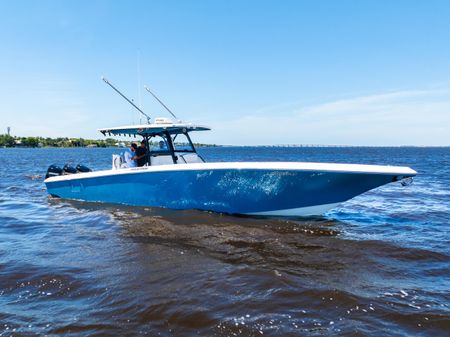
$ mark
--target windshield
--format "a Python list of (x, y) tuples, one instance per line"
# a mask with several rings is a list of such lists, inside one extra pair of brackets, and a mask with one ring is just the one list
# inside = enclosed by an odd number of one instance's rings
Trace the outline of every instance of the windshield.
[(158, 135), (156, 135), (149, 140), (149, 148), (152, 153), (168, 154), (170, 153), (166, 138), (162, 136)]
[(174, 147), (175, 152), (195, 152), (195, 151), (190, 141), (186, 135), (187, 134), (183, 134), (179, 133), (181, 134), (176, 134), (172, 136), (172, 139)]

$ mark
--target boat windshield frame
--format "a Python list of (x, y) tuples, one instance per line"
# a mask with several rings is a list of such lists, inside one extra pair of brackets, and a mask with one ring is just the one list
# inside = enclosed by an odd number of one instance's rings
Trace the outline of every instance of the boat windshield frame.
[[(146, 164), (151, 166), (151, 157), (166, 156), (171, 156), (173, 164), (178, 164), (178, 157), (176, 153), (182, 152), (187, 153), (195, 153), (201, 158), (198, 154), (194, 145), (189, 135), (189, 132), (185, 129), (180, 129), (179, 132), (174, 132), (164, 131), (157, 134), (146, 135), (142, 135), (144, 141), (146, 145)], [(185, 135), (189, 145), (190, 150), (186, 149), (176, 149), (174, 145), (174, 140), (176, 136), (181, 134)], [(160, 150), (151, 150), (150, 143), (151, 145), (151, 139), (159, 136), (164, 140), (166, 147)]]
[[(161, 123), (134, 125), (97, 129), (100, 132), (105, 136), (127, 136), (132, 137), (141, 136), (146, 147), (146, 161), (145, 165), (153, 165), (176, 164), (184, 162), (188, 163), (185, 158), (189, 158), (188, 154), (196, 154), (195, 158), (190, 157), (189, 162), (198, 162), (198, 160), (205, 162), (203, 158), (198, 154), (192, 141), (189, 135), (189, 132), (198, 131), (208, 131), (211, 129), (206, 126), (179, 122), (181, 123)], [(158, 136), (163, 138), (166, 145), (166, 149), (156, 150), (151, 151), (151, 138)], [(190, 147), (182, 149), (174, 147), (174, 139), (178, 134), (184, 134), (188, 142), (182, 143), (190, 146)], [(172, 158), (172, 162), (168, 162), (165, 157), (153, 164), (150, 158), (159, 156), (164, 157), (164, 156)], [(179, 163), (177, 153), (179, 153), (182, 159)], [(186, 156), (182, 154), (184, 152)]]

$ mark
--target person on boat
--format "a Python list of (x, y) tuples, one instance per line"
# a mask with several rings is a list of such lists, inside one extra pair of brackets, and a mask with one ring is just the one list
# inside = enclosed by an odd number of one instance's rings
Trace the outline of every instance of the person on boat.
[(127, 167), (136, 167), (137, 165), (137, 163), (133, 158), (135, 154), (137, 147), (136, 143), (132, 143), (127, 151), (125, 151), (124, 156), (125, 163)]
[(138, 168), (139, 167), (141, 167), (145, 165), (146, 163), (146, 157), (147, 153), (145, 141), (144, 140), (141, 142), (141, 146), (136, 149), (134, 158), (133, 156), (132, 159), (135, 160), (136, 160)]
[(166, 150), (166, 145), (164, 141), (162, 140), (160, 141), (159, 142), (159, 150), (161, 151)]

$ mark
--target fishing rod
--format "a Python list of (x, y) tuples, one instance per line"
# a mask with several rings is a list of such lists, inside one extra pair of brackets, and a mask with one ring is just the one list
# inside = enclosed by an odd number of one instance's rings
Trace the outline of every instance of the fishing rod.
[(177, 120), (178, 120), (178, 118), (163, 102), (150, 90), (148, 86), (144, 85), (145, 90), (151, 94), (168, 112)]
[(147, 118), (147, 121), (150, 125), (150, 116), (149, 116), (138, 107), (129, 99), (123, 94), (114, 86), (104, 77), (102, 75), (102, 80), (118, 93), (121, 96), (136, 109), (143, 115)]

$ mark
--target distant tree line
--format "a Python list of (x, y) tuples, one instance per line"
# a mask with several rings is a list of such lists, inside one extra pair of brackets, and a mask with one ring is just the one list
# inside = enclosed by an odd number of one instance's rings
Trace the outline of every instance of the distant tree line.
[(5, 134), (0, 136), (0, 147), (62, 147), (85, 147), (89, 146), (98, 147), (115, 147), (117, 143), (121, 143), (119, 141), (111, 138), (107, 138), (103, 140), (92, 140), (80, 138), (67, 138), (58, 137), (60, 138), (28, 137), (22, 137), (12, 136)]
[[(124, 142), (112, 138), (108, 138), (101, 140), (92, 140), (80, 138), (67, 138), (58, 137), (60, 138), (28, 137), (20, 137), (4, 134), (0, 136), (0, 147), (30, 147), (34, 148), (39, 147), (56, 147), (60, 148), (81, 147), (117, 147), (119, 143), (128, 145), (131, 142)], [(199, 147), (213, 147), (218, 145), (210, 144), (206, 144), (194, 143), (194, 146)], [(152, 145), (157, 145), (157, 142), (153, 144), (151, 141)], [(140, 142), (136, 141), (134, 142), (138, 143)]]

